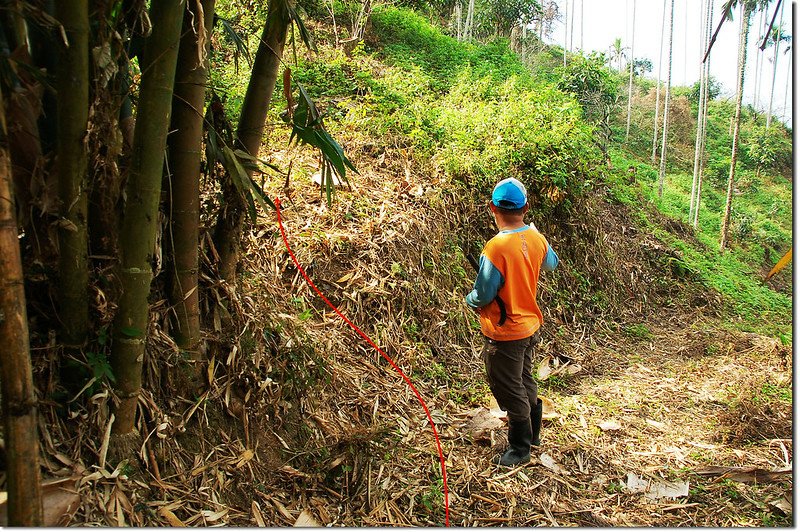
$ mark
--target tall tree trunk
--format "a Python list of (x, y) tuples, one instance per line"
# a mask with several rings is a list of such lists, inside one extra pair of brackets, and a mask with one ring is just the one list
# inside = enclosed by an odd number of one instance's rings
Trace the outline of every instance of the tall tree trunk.
[(788, 99), (788, 89), (792, 81), (793, 66), (793, 62), (792, 58), (793, 54), (793, 48), (787, 63), (788, 68), (787, 71), (786, 83), (784, 89), (784, 110), (782, 116), (785, 120), (790, 115), (786, 112), (792, 109)]
[[(290, 22), (288, 7), (289, 0), (271, 0), (259, 47), (254, 61), (250, 79), (241, 111), (237, 132), (239, 146), (246, 152), (257, 158), (261, 143), (267, 114), (276, 82)], [(214, 242), (220, 257), (219, 268), (220, 276), (230, 284), (234, 285), (244, 223), (245, 205), (241, 192), (229, 181), (224, 188), (224, 206), (219, 216), (215, 231)]]
[(8, 135), (6, 126), (4, 97), (0, 89), (0, 341), (4, 347), (0, 360), (0, 381), (2, 385), (2, 395), (3, 435), (5, 440), (8, 505), (8, 525), (14, 527), (36, 527), (44, 525), (41, 497), (37, 419), (37, 404), (32, 379), (25, 295), (23, 285), (23, 276), (14, 201)]
[(721, 226), (720, 251), (724, 250), (727, 246), (729, 238), (729, 229), (732, 206), (732, 201), (735, 173), (739, 144), (742, 97), (746, 63), (748, 32), (751, 13), (751, 8), (749, 2), (744, 2), (742, 6), (742, 14), (739, 39), (737, 90), (731, 158), (725, 209)]
[(629, 136), (631, 117), (632, 94), (633, 88), (633, 74), (635, 59), (634, 51), (636, 27), (636, 0), (633, 0), (632, 28), (631, 41), (631, 58), (629, 62), (629, 71), (628, 104), (627, 108), (626, 131), (625, 141), (627, 144)]
[(455, 21), (455, 25), (456, 35), (457, 41), (462, 42), (462, 23), (461, 19), (462, 13), (461, 2), (459, 1), (455, 4), (452, 17)]
[(474, 10), (475, 0), (469, 0), (468, 5), (465, 23), (463, 33), (463, 40), (471, 40), (473, 36), (473, 28)]
[(87, 153), (84, 140), (88, 128), (89, 72), (89, 35), (88, 0), (58, 0), (57, 5), (57, 17), (64, 27), (69, 47), (61, 51), (57, 69), (58, 89), (57, 97), (58, 135), (57, 147), (58, 167), (58, 182), (61, 223), (58, 230), (59, 244), (59, 286), (60, 320), (63, 326), (63, 342), (71, 347), (85, 344), (88, 328), (88, 257), (87, 206), (88, 202)]
[(580, 27), (580, 49), (583, 50), (584, 48), (583, 39), (584, 31), (583, 21), (584, 23), (584, 0), (581, 0), (581, 4)]
[(568, 38), (568, 29), (569, 29), (568, 25), (567, 20), (569, 13), (569, 0), (565, 0), (565, 12), (564, 27), (565, 25), (563, 56), (563, 66), (566, 67), (567, 62)]
[[(756, 45), (754, 77), (754, 83), (753, 106), (756, 110), (759, 99), (760, 89), (760, 85), (762, 77), (763, 63), (763, 51)], [(766, 8), (760, 11), (759, 23), (757, 27), (759, 30), (768, 31), (765, 25), (766, 23)]]
[[(711, 54), (705, 55), (704, 70), (705, 85), (702, 92), (704, 113), (702, 119), (702, 126), (700, 150), (700, 156), (695, 203), (693, 226), (696, 230), (698, 227), (700, 203), (703, 179), (706, 152), (705, 147), (707, 132), (709, 90), (710, 68)], [(707, 22), (705, 39), (706, 47), (708, 46), (711, 40), (713, 13), (713, 0), (707, 0)]]
[(544, 22), (544, 16), (542, 15), (539, 21), (538, 28), (538, 34), (539, 40), (538, 45), (541, 46), (543, 45)]
[(179, 40), (185, 0), (161, 0), (152, 4), (150, 15), (153, 30), (146, 44), (142, 64), (142, 77), (130, 172), (125, 191), (127, 196), (120, 232), (120, 258), (119, 275), (122, 292), (114, 322), (111, 358), (112, 369), (116, 378), (115, 389), (119, 402), (116, 406), (113, 433), (119, 440), (128, 435), (135, 436), (134, 421), (138, 396), (140, 392), (148, 322), (148, 297), (153, 276), (161, 183), (167, 134), (169, 125)]
[[(707, 62), (700, 62), (700, 74), (699, 78), (700, 88), (698, 96), (698, 110), (696, 126), (696, 137), (692, 187), (690, 195), (689, 216), (691, 222), (694, 213), (695, 205), (695, 200), (697, 193), (700, 163), (703, 156), (700, 147), (704, 134), (703, 127), (703, 120), (705, 116), (705, 107), (706, 83), (707, 83), (706, 72)], [(700, 7), (701, 23), (701, 41), (705, 47), (708, 44), (706, 40), (709, 20), (710, 16), (709, 11), (709, 6), (710, 0), (704, 0)]]
[[(687, 73), (688, 63), (688, 45), (689, 41), (688, 37), (689, 19), (688, 15), (689, 13), (689, 6), (690, 2), (687, 0), (685, 5), (684, 16), (684, 32), (683, 36), (684, 54), (684, 62), (683, 78), (684, 84), (688, 84), (688, 77)], [(700, 2), (700, 3), (702, 7), (702, 2)]]
[(570, 34), (569, 47), (571, 53), (573, 49), (574, 27), (574, 20), (575, 4), (575, 0), (572, 0), (572, 8), (570, 11)]
[(769, 129), (771, 123), (775, 85), (775, 81), (777, 76), (777, 67), (782, 33), (783, 3), (781, 5), (781, 20), (775, 31), (776, 38), (776, 42), (774, 43), (775, 49), (773, 60), (773, 69), (771, 83), (769, 102), (766, 124), (766, 129)]
[(655, 109), (653, 136), (651, 156), (651, 163), (655, 165), (658, 142), (658, 128), (660, 105), (661, 71), (663, 60), (664, 36), (667, 0), (663, 0), (662, 21), (660, 44), (658, 67), (657, 72), (656, 98)]
[(660, 198), (663, 194), (663, 188), (665, 179), (666, 169), (667, 140), (668, 134), (671, 88), (671, 76), (672, 68), (673, 46), (674, 16), (674, 0), (671, 0), (670, 24), (669, 37), (668, 66), (664, 110), (664, 118), (661, 149), (661, 154), (659, 170), (659, 182), (658, 195)]
[[(171, 319), (171, 333), (178, 347), (188, 354), (189, 358), (199, 361), (200, 321), (198, 286), (198, 259), (200, 206), (199, 191), (205, 94), (207, 81), (207, 59), (214, 13), (215, 0), (203, 0), (190, 6), (194, 12), (185, 11), (176, 71), (174, 96), (172, 102), (172, 135), (168, 138), (171, 176), (166, 186), (168, 202), (169, 234), (165, 240), (167, 247), (171, 249), (169, 296), (173, 312)], [(200, 375), (200, 364), (195, 367)]]

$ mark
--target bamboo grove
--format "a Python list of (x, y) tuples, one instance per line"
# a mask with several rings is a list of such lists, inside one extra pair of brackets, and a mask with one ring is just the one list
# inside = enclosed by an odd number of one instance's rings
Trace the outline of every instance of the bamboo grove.
[[(27, 308), (35, 308), (38, 327), (56, 331), (55, 344), (63, 346), (64, 359), (81, 356), (100, 330), (110, 330), (109, 361), (101, 360), (94, 381), (105, 375), (113, 384), (110, 454), (119, 457), (132, 456), (142, 442), (135, 425), (153, 292), (165, 293), (171, 309), (170, 333), (182, 355), (182, 393), (200, 393), (207, 360), (200, 346), (200, 198), (201, 174), (217, 180), (221, 200), (207, 214), (216, 220), (213, 238), (202, 240), (216, 259), (209, 274), (233, 291), (242, 233), (257, 204), (271, 207), (253, 176), (266, 171), (281, 172), (258, 159), (271, 98), (282, 68), (285, 95), (293, 102), (291, 72), (281, 61), (289, 30), (294, 23), (303, 45), (313, 46), (291, 0), (271, 1), (237, 127), (233, 129), (209, 83), (209, 52), (214, 31), (231, 31), (215, 14), (215, 0), (168, 0), (148, 3), (144, 0), (36, 0), (3, 0), (0, 12), (0, 94), (2, 98), (0, 142), (0, 229), (0, 338), (7, 345), (2, 360), (4, 431), (9, 458), (9, 525), (42, 525), (40, 497), (35, 395), (32, 381)], [(327, 134), (312, 101), (297, 87), (301, 94), (286, 120), (298, 140), (319, 147), (329, 192), (336, 173), (342, 179), (347, 169), (354, 169), (335, 140)], [(37, 281), (23, 280), (23, 272), (38, 272)]]

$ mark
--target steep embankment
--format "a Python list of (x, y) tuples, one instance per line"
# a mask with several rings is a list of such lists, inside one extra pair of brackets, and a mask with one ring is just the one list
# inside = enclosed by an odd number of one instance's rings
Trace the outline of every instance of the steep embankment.
[[(326, 108), (328, 125), (360, 172), (329, 207), (310, 179), (317, 156), (303, 148), (287, 148), (281, 128), (271, 131), (271, 162), (294, 167), (289, 188), (277, 180), (267, 185), (269, 195), (283, 198), (285, 227), (296, 256), (326, 295), (385, 350), (419, 388), (437, 424), (447, 462), (450, 524), (466, 526), (722, 526), (785, 525), (791, 522), (791, 478), (775, 471), (791, 462), (791, 349), (769, 337), (743, 332), (725, 322), (725, 298), (708, 288), (663, 235), (685, 235), (685, 228), (648, 205), (648, 182), (623, 183), (624, 171), (604, 168), (575, 102), (546, 84), (524, 77), (505, 79), (520, 69), (500, 43), (491, 48), (457, 44), (409, 13), (389, 9), (376, 14), (375, 29), (351, 57), (323, 45), (318, 58), (303, 60), (295, 72)], [(157, 481), (97, 476), (81, 505), (80, 522), (116, 524), (119, 515), (132, 524), (243, 525), (313, 523), (350, 526), (444, 525), (443, 486), (433, 434), (413, 393), (387, 363), (338, 320), (308, 288), (286, 253), (273, 213), (264, 213), (249, 233), (240, 283), (226, 309), (221, 285), (205, 278), (208, 341), (223, 341), (225, 319), (234, 319), (243, 332), (209, 372), (210, 392), (190, 404), (158, 404), (149, 397), (142, 404), (148, 418), (164, 420), (143, 451), (162, 466)], [(536, 354), (541, 393), (549, 400), (542, 445), (529, 466), (500, 470), (490, 460), (504, 446), (505, 427), (488, 412), (477, 323), (462, 301), (473, 279), (463, 252), (495, 232), (485, 208), (486, 195), (496, 178), (518, 174), (529, 186), (534, 204), (531, 217), (562, 257), (558, 271), (543, 276), (541, 294), (546, 321)], [(673, 499), (654, 499), (628, 488), (634, 477), (680, 491)], [(736, 471), (751, 466), (758, 485)]]

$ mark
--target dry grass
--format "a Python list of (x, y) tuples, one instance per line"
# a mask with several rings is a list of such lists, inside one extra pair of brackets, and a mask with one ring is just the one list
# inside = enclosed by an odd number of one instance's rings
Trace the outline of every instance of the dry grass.
[[(791, 399), (780, 395), (791, 388), (792, 351), (770, 339), (727, 330), (697, 306), (662, 306), (663, 299), (698, 288), (675, 284), (663, 292), (650, 281), (662, 274), (658, 244), (646, 235), (631, 235), (632, 225), (617, 212), (600, 222), (550, 237), (557, 248), (591, 237), (561, 260), (583, 253), (587, 275), (598, 269), (615, 272), (608, 288), (615, 313), (584, 320), (578, 303), (569, 308), (550, 308), (537, 357), (562, 354), (583, 368), (575, 374), (554, 376), (541, 383), (541, 392), (554, 403), (557, 417), (544, 423), (543, 444), (529, 465), (509, 470), (490, 464), (506, 442), (502, 429), (473, 440), (467, 427), (476, 407), (488, 404), (475, 321), (462, 302), (470, 282), (455, 236), (483, 216), (480, 205), (463, 203), (440, 176), (428, 176), (409, 158), (374, 159), (367, 154), (357, 163), (362, 172), (354, 192), (341, 192), (330, 209), (310, 186), (296, 183), (294, 191), (271, 190), (283, 197), (286, 230), (297, 257), (327, 296), (386, 351), (421, 390), (437, 424), (447, 462), (451, 525), (467, 526), (726, 526), (789, 525), (792, 519), (792, 477), (779, 472), (792, 464)], [(105, 387), (66, 406), (46, 401), (42, 402), (42, 440), (47, 476), (73, 478), (80, 503), (68, 510), (70, 524), (157, 526), (289, 526), (299, 522), (338, 526), (443, 526), (445, 517), (439, 463), (434, 440), (420, 405), (401, 378), (313, 295), (289, 260), (271, 214), (249, 232), (240, 287), (235, 290), (204, 275), (205, 345), (213, 363), (207, 377), (208, 389), (201, 397), (175, 397), (172, 378), (182, 356), (164, 331), (167, 310), (162, 302), (155, 304), (149, 339), (139, 429), (145, 442), (135, 459), (126, 464), (104, 462), (103, 438), (109, 423), (110, 392)], [(688, 496), (655, 501), (625, 488), (629, 472), (654, 482), (687, 481)], [(48, 393), (55, 389), (55, 348), (37, 356), (37, 377)], [(575, 277), (562, 273), (545, 281), (545, 299), (575, 286)], [(760, 484), (742, 483), (730, 468), (708, 473), (710, 466), (759, 469)]]

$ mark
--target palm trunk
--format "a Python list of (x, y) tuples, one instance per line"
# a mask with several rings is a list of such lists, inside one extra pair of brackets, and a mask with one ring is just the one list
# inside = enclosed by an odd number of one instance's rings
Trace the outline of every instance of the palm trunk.
[(780, 39), (775, 44), (774, 42), (775, 50), (773, 60), (773, 69), (771, 82), (770, 93), (767, 116), (766, 119), (766, 129), (770, 129), (769, 128), (771, 124), (773, 104), (774, 91), (775, 85), (775, 80), (777, 72), (777, 67), (778, 57), (780, 45)]
[(793, 66), (793, 61), (792, 59), (793, 51), (792, 49), (787, 65), (788, 65), (786, 83), (784, 89), (784, 110), (782, 115), (785, 120), (789, 115), (786, 110), (792, 109), (788, 99), (788, 89), (790, 84), (792, 80)]
[(666, 13), (666, 6), (667, 0), (664, 0), (662, 15), (662, 23), (660, 44), (656, 92), (656, 97), (654, 123), (651, 157), (651, 163), (655, 165), (658, 142), (658, 129), (660, 101), (661, 72), (661, 68), (663, 61), (663, 48)]
[(199, 359), (200, 321), (198, 286), (198, 260), (200, 203), (199, 192), (203, 122), (210, 31), (213, 21), (215, 0), (204, 0), (199, 4), (204, 13), (192, 13), (188, 10), (184, 13), (183, 32), (180, 43), (175, 79), (175, 92), (172, 103), (172, 135), (168, 138), (170, 167), (172, 174), (167, 189), (170, 225), (169, 237), (165, 240), (172, 252), (172, 264), (169, 297), (174, 312), (172, 316), (171, 331), (178, 347), (195, 360)]
[[(774, 55), (773, 67), (768, 112), (766, 122), (766, 129), (769, 129), (771, 123), (776, 75), (777, 77), (777, 67), (782, 33), (781, 30), (782, 25), (779, 23), (776, 32), (775, 52)], [(783, 2), (781, 5), (781, 23), (782, 20)]]
[(565, 27), (563, 55), (563, 66), (566, 67), (567, 61), (566, 56), (567, 58), (568, 40), (568, 27), (567, 20), (569, 12), (569, 0), (565, 0), (565, 18), (564, 23)]
[(475, 0), (469, 0), (468, 5), (465, 23), (464, 25), (463, 38), (465, 40), (471, 40), (473, 35), (473, 24), (474, 10)]
[[(709, 89), (710, 65), (711, 58), (710, 54), (705, 56), (704, 66), (705, 68), (704, 72), (705, 84), (702, 91), (704, 113), (702, 119), (702, 125), (699, 166), (695, 204), (693, 227), (698, 229), (700, 202), (703, 179), (706, 152), (705, 147), (707, 132)], [(708, 0), (707, 13), (706, 38), (706, 46), (710, 43), (711, 38), (713, 14), (713, 0)]]
[(134, 434), (134, 419), (142, 378), (142, 369), (148, 324), (148, 298), (152, 278), (162, 174), (167, 133), (169, 126), (179, 39), (185, 0), (161, 0), (152, 4), (150, 16), (153, 28), (145, 48), (142, 64), (142, 77), (130, 172), (126, 188), (127, 201), (123, 213), (120, 235), (120, 259), (119, 275), (122, 292), (114, 322), (111, 358), (112, 369), (116, 378), (115, 389), (119, 402), (116, 406), (113, 433), (117, 436)]
[(462, 24), (461, 20), (462, 10), (460, 1), (458, 1), (454, 7), (453, 18), (455, 22), (455, 28), (457, 41), (462, 42)]
[(543, 36), (544, 24), (544, 20), (543, 16), (542, 16), (539, 21), (538, 30), (538, 34), (539, 40), (538, 44), (539, 46), (543, 46)]
[(570, 11), (570, 28), (569, 35), (570, 33), (569, 47), (571, 53), (573, 49), (574, 27), (574, 20), (575, 4), (574, 0), (572, 0), (572, 8)]
[(669, 33), (668, 69), (667, 74), (666, 88), (664, 110), (664, 118), (661, 149), (661, 154), (659, 170), (659, 181), (658, 196), (662, 197), (666, 170), (667, 138), (668, 134), (671, 87), (671, 74), (672, 68), (673, 46), (674, 16), (674, 0), (671, 0), (670, 28)]
[[(700, 68), (700, 88), (698, 96), (698, 110), (696, 126), (696, 137), (692, 187), (690, 196), (689, 219), (691, 221), (694, 213), (699, 177), (700, 161), (703, 156), (701, 149), (701, 140), (704, 136), (703, 127), (703, 120), (705, 116), (705, 99), (707, 78), (706, 77), (706, 69), (707, 63), (701, 61)], [(709, 11), (709, 6), (710, 0), (705, 0), (701, 6), (701, 33), (702, 31), (701, 43), (708, 44), (706, 39), (709, 20), (710, 16)]]
[[(688, 30), (689, 26), (688, 24), (689, 3), (688, 0), (685, 7), (684, 16), (684, 28), (683, 40), (684, 50), (684, 66), (683, 77), (684, 83), (688, 85), (688, 77), (687, 73), (688, 63)], [(702, 2), (700, 2), (700, 3), (702, 7)]]
[(58, 87), (58, 141), (57, 146), (59, 191), (61, 224), (58, 231), (60, 280), (59, 284), (60, 320), (63, 326), (63, 342), (70, 346), (80, 346), (85, 342), (88, 328), (88, 257), (87, 207), (88, 203), (87, 154), (84, 143), (88, 120), (89, 84), (88, 43), (89, 35), (88, 0), (60, 0), (57, 4), (57, 15), (66, 32), (69, 47), (62, 51), (57, 71)]
[(628, 104), (627, 108), (626, 131), (625, 141), (627, 144), (629, 136), (631, 117), (632, 94), (633, 84), (633, 69), (635, 58), (634, 52), (636, 23), (636, 0), (633, 0), (632, 30), (631, 41), (631, 58), (629, 66), (629, 71)]
[[(267, 113), (276, 82), (290, 22), (287, 0), (271, 0), (268, 14), (262, 34), (242, 108), (237, 133), (238, 143), (245, 152), (257, 157), (261, 144)], [(245, 214), (245, 204), (242, 195), (230, 181), (224, 187), (224, 206), (219, 216), (215, 231), (214, 242), (219, 254), (219, 268), (220, 276), (229, 283), (234, 284), (240, 248)]]
[(25, 295), (23, 285), (23, 276), (13, 193), (10, 153), (5, 117), (4, 97), (0, 90), (0, 341), (4, 347), (0, 360), (0, 380), (2, 387), (3, 434), (6, 451), (6, 477), (8, 501), (7, 525), (14, 527), (29, 527), (44, 526), (41, 498), (37, 417), (37, 402), (32, 381)]
[(729, 238), (729, 229), (732, 206), (732, 200), (736, 165), (738, 153), (740, 130), (740, 123), (742, 103), (742, 96), (746, 62), (749, 21), (751, 13), (750, 5), (746, 1), (742, 7), (742, 16), (739, 39), (738, 73), (737, 84), (737, 90), (731, 159), (726, 200), (721, 229), (720, 251), (724, 250), (727, 246)]
[[(760, 83), (762, 78), (761, 73), (763, 65), (763, 52), (757, 46), (755, 55), (754, 84), (753, 104), (754, 110), (757, 106), (760, 92)], [(763, 28), (767, 31), (765, 27), (766, 21), (766, 9), (762, 9), (760, 19), (758, 25), (759, 30)]]

